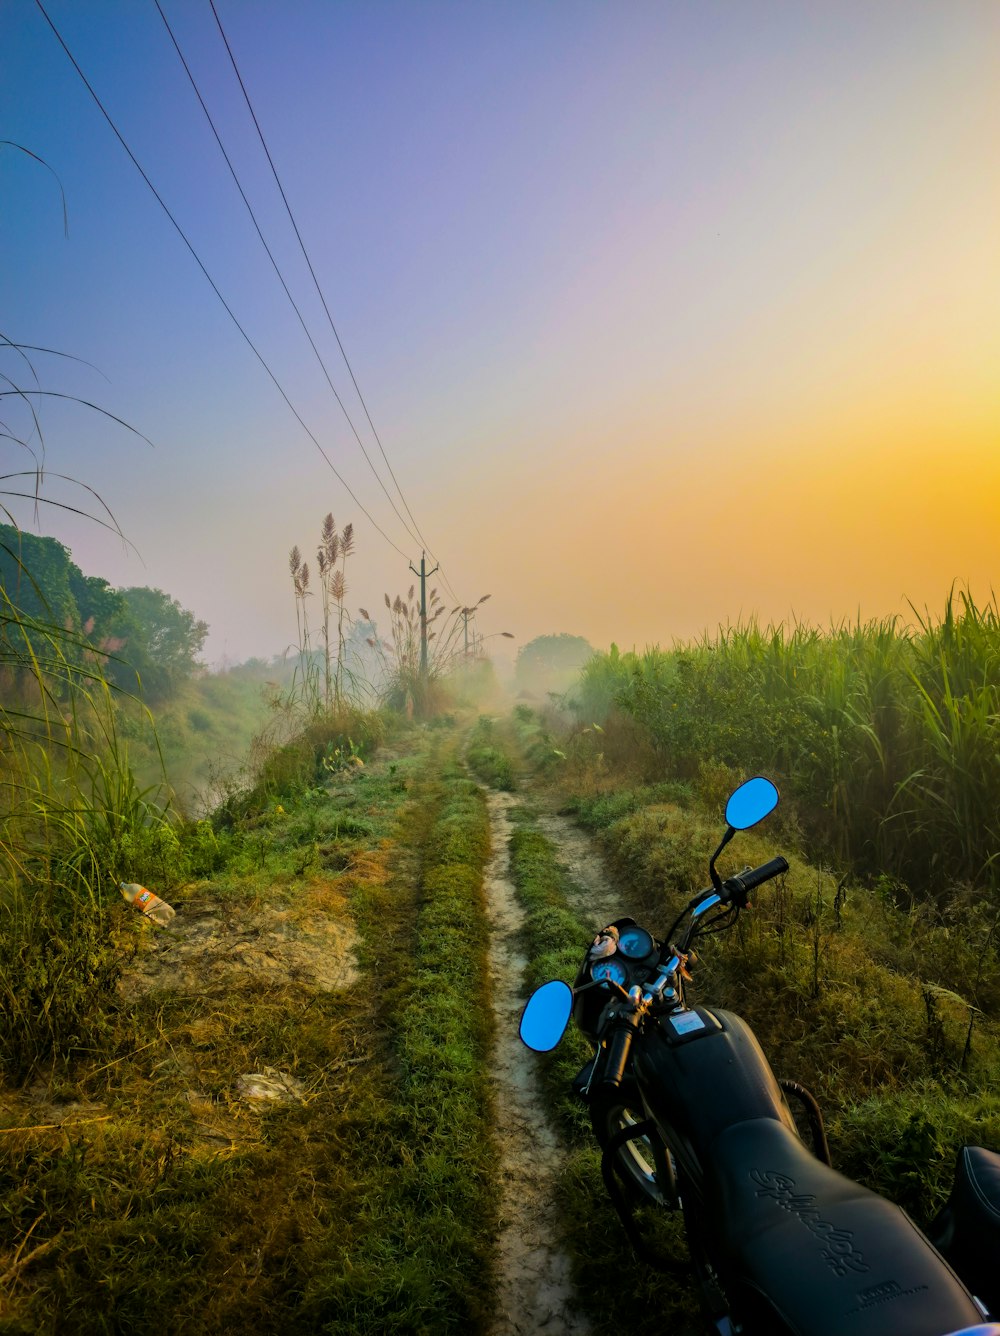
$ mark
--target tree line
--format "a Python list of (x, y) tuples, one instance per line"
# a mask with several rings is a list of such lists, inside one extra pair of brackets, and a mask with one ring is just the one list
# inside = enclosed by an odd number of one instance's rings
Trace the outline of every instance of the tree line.
[(111, 686), (139, 694), (150, 704), (165, 699), (200, 666), (197, 661), (210, 628), (162, 590), (145, 587), (114, 588), (103, 578), (85, 575), (73, 561), (69, 550), (54, 538), (30, 534), (10, 525), (0, 525), (0, 639), (8, 652), (0, 656), (4, 664), (5, 690), (18, 690), (18, 664), (26, 657), (42, 657), (46, 633), (59, 632), (66, 656), (83, 668), (101, 671)]

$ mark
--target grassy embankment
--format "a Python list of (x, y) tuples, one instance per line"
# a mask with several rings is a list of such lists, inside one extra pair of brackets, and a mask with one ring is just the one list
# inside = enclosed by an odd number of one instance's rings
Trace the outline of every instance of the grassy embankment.
[[(252, 791), (199, 828), (188, 866), (202, 866), (169, 891), (179, 916), (162, 935), (117, 901), (101, 909), (127, 993), (100, 993), (105, 1025), (88, 1052), (65, 1035), (23, 1085), (9, 1078), (0, 1095), (0, 1207), (9, 1243), (0, 1254), (4, 1291), (0, 1319), (6, 1332), (230, 1331), (350, 1332), (475, 1330), (491, 1294), (490, 1245), (495, 1230), (494, 1161), (482, 1075), (490, 1024), (480, 877), (489, 836), (479, 795), (421, 734), (411, 756), (302, 780), (303, 768), (286, 751)], [(360, 939), (361, 975), (325, 984), (293, 954), (353, 919)], [(171, 955), (206, 916), (218, 921), (219, 946), (172, 974)], [(246, 1099), (240, 1076), (265, 1070), (294, 1082), (288, 1103)], [(130, 988), (127, 956), (134, 953), (153, 984), (138, 995)], [(225, 942), (250, 948), (238, 970)]]
[(583, 724), (605, 725), (604, 757), (646, 778), (697, 780), (706, 767), (729, 767), (748, 774), (763, 771), (777, 778), (786, 799), (795, 798), (809, 848), (842, 866), (874, 877), (902, 881), (920, 894), (933, 897), (959, 882), (1000, 890), (1000, 612), (995, 599), (979, 608), (968, 595), (951, 595), (939, 621), (927, 615), (912, 629), (893, 619), (821, 630), (804, 625), (764, 629), (752, 622), (721, 630), (716, 636), (672, 649), (596, 655), (571, 693)]

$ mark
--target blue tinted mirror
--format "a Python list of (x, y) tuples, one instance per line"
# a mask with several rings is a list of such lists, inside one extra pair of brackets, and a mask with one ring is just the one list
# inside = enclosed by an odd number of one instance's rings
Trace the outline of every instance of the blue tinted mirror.
[(543, 985), (532, 994), (523, 1010), (519, 1030), (520, 1037), (527, 1047), (537, 1052), (548, 1052), (558, 1044), (566, 1028), (572, 1008), (573, 990), (565, 983), (559, 980), (553, 980)]
[(779, 797), (778, 790), (769, 779), (758, 776), (747, 781), (736, 789), (728, 800), (725, 815), (728, 825), (736, 830), (745, 830), (755, 825), (777, 807)]

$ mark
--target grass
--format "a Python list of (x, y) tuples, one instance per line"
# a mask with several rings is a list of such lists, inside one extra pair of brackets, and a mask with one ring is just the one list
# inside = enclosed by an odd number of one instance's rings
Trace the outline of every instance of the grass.
[(763, 628), (752, 620), (672, 650), (621, 653), (616, 648), (589, 661), (572, 696), (579, 719), (589, 725), (596, 719), (607, 735), (602, 755), (613, 760), (616, 748), (647, 775), (694, 781), (707, 761), (747, 773), (772, 773), (796, 801), (812, 849), (866, 874), (896, 876), (929, 895), (963, 880), (995, 890), (1000, 884), (1000, 747), (1000, 612), (994, 599), (979, 607), (967, 593), (951, 591), (941, 619), (919, 615), (911, 628), (894, 619), (836, 626), (825, 632), (803, 624)]
[[(426, 780), (406, 833), (412, 859), (419, 865), (411, 926), (387, 955), (387, 918), (391, 937), (400, 914), (379, 890), (370, 895), (360, 915), (367, 959), (383, 997), (376, 1016), (381, 1045), (397, 1077), (378, 1119), (393, 1128), (389, 1158), (361, 1208), (366, 1225), (357, 1246), (315, 1280), (313, 1289), (328, 1294), (340, 1316), (327, 1330), (348, 1333), (477, 1331), (489, 1329), (493, 1300), (492, 1245), (497, 1225), (497, 1152), (492, 1137), (491, 1098), (486, 1078), (492, 1026), (486, 956), (488, 935), (483, 898), (483, 870), (489, 849), (488, 820), (481, 792), (449, 764), (438, 778)], [(374, 1154), (366, 1139), (357, 1150), (366, 1161)]]
[(471, 733), (466, 753), (467, 762), (474, 773), (485, 783), (496, 790), (513, 791), (516, 786), (511, 760), (496, 729), (494, 720), (490, 716), (480, 715)]
[(52, 700), (45, 700), (30, 729), (11, 717), (10, 708), (0, 710), (0, 731), (6, 742), (0, 766), (3, 836), (0, 846), (0, 1069), (15, 1079), (25, 1079), (41, 1064), (64, 1065), (114, 1039), (115, 992), (122, 961), (128, 957), (128, 932), (115, 933), (110, 908), (117, 896), (115, 880), (133, 880), (161, 868), (178, 843), (155, 791), (139, 789), (130, 770), (126, 744), (118, 732), (116, 708), (109, 689), (98, 679), (88, 679), (85, 686), (70, 672)]
[[(108, 1121), (67, 1118), (68, 1130), (6, 1134), (0, 1138), (2, 1201), (12, 1240), (23, 1236), (42, 1217), (31, 1239), (50, 1243), (51, 1251), (26, 1272), (3, 1313), (12, 1330), (94, 1333), (182, 1329), (205, 1333), (235, 1329), (311, 1331), (296, 1313), (316, 1252), (324, 1250), (334, 1229), (332, 1203), (347, 1207), (357, 1189), (329, 1123), (349, 1097), (363, 1110), (367, 1083), (351, 1062), (353, 1025), (342, 1000), (320, 999), (304, 1016), (298, 991), (250, 992), (231, 1002), (216, 998), (210, 1025), (187, 1002), (162, 1000), (136, 1035), (142, 1061), (111, 1067), (105, 1082), (85, 1079), (79, 1092), (99, 1097)], [(299, 1108), (254, 1114), (237, 1105), (228, 1072), (257, 1070), (268, 1061), (291, 1066), (308, 1081), (309, 1103)], [(184, 1095), (185, 1084), (203, 1092), (195, 1106)], [(206, 1117), (216, 1134), (207, 1141), (197, 1119)]]
[[(4, 1222), (0, 1274), (10, 1274), (0, 1309), (0, 1328), (12, 1332), (232, 1331), (295, 1333), (476, 1330), (489, 1324), (496, 1171), (485, 1071), (490, 1019), (481, 882), (488, 837), (483, 798), (453, 766), (442, 769), (426, 747), (448, 748), (446, 734), (414, 735), (414, 754), (328, 777), (323, 794), (287, 810), (264, 795), (218, 833), (203, 822), (202, 839), (216, 841), (213, 869), (175, 889), (179, 919), (201, 911), (238, 926), (265, 911), (283, 916), (293, 941), (299, 925), (354, 918), (360, 935), (361, 981), (329, 992), (281, 973), (272, 983), (258, 970), (237, 987), (209, 971), (196, 990), (161, 988), (134, 1001), (118, 996), (112, 1036), (59, 1068), (36, 1072), (33, 1085), (0, 1087), (0, 1217)], [(239, 1073), (287, 1071), (302, 1093), (287, 1106), (248, 1103), (240, 1094)], [(145, 925), (120, 901), (109, 908), (110, 922), (146, 956)], [(323, 869), (334, 845), (338, 868)]]

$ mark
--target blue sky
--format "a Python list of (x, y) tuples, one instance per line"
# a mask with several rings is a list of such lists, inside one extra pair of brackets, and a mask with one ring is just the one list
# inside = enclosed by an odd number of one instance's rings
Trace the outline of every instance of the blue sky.
[[(583, 633), (596, 644), (666, 642), (749, 612), (823, 619), (942, 601), (953, 578), (987, 591), (997, 566), (998, 404), (1000, 9), (993, 2), (546, 4), (218, 2), (219, 10), (356, 376), (406, 498), (461, 601), (492, 592), (484, 631)], [(85, 521), (49, 510), (41, 527), (67, 543), (88, 573), (164, 588), (212, 625), (209, 658), (279, 651), (295, 635), (287, 550), (314, 548), (325, 512), (358, 528), (351, 603), (371, 607), (410, 583), (407, 560), (420, 558), (364, 460), (269, 267), (152, 0), (51, 0), (45, 8), (227, 299), (332, 461), (405, 559), (362, 516), (270, 383), (93, 103), (34, 2), (0, 4), (0, 135), (42, 156), (63, 183), (70, 222), (64, 238), (59, 190), (50, 173), (13, 149), (0, 150), (3, 333), (84, 358), (99, 370), (37, 356), (42, 386), (93, 400), (136, 426), (155, 448), (75, 405), (43, 402), (48, 466), (98, 490), (140, 555)], [(206, 0), (160, 0), (368, 452), (382, 466), (254, 134)], [(54, 478), (47, 494), (72, 499)]]

